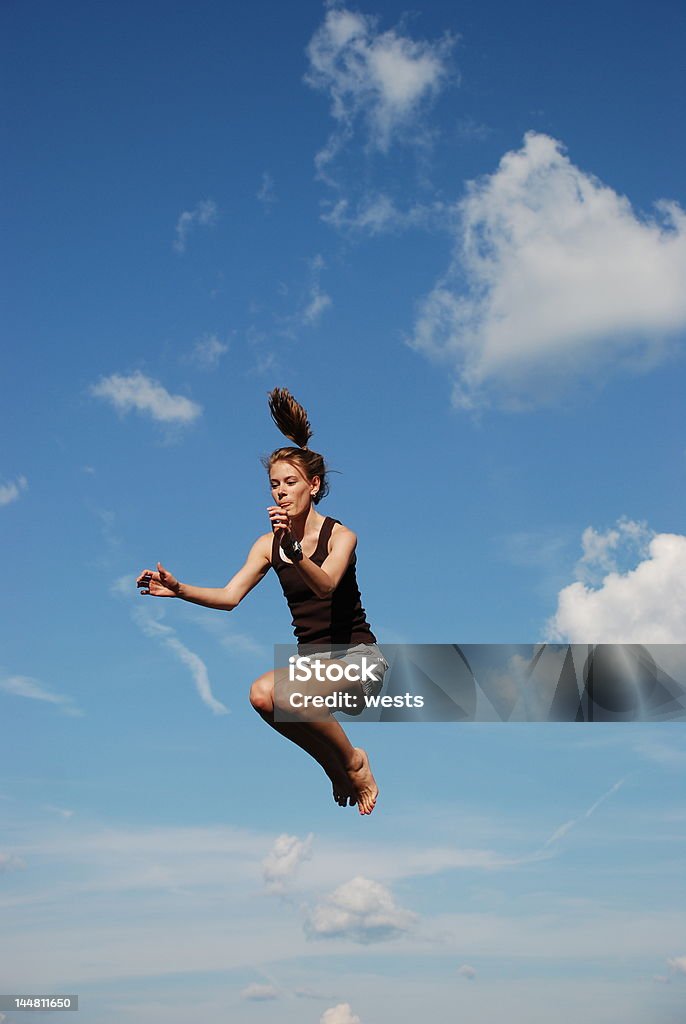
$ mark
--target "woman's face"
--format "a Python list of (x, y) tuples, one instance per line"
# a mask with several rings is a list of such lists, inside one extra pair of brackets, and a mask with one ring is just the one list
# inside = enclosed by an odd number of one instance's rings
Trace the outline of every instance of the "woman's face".
[(273, 463), (269, 472), (271, 491), (275, 503), (282, 507), (292, 518), (309, 510), (312, 499), (312, 493), (318, 490), (318, 478), (309, 481), (297, 466), (285, 461), (278, 461)]

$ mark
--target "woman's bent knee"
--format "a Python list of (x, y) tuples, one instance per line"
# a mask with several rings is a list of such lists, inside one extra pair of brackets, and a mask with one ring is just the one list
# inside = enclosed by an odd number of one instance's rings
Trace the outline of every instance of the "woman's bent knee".
[(251, 685), (249, 697), (251, 704), (256, 711), (268, 713), (274, 711), (273, 690), (273, 686), (272, 682), (263, 676)]

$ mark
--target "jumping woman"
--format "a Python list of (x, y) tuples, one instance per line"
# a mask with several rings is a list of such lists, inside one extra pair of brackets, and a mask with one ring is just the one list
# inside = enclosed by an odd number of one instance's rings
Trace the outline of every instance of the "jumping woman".
[[(230, 611), (274, 568), (292, 614), (299, 655), (315, 657), (324, 666), (336, 665), (335, 681), (317, 681), (316, 694), (358, 713), (364, 708), (364, 697), (378, 694), (388, 667), (367, 621), (356, 579), (356, 535), (339, 521), (319, 513), (315, 507), (328, 492), (327, 469), (323, 456), (307, 448), (312, 432), (305, 409), (285, 389), (275, 388), (269, 395), (269, 409), (278, 429), (297, 446), (277, 448), (263, 463), (268, 472), (273, 503), (267, 510), (272, 530), (257, 539), (243, 566), (223, 588), (207, 588), (181, 583), (158, 562), (156, 571), (144, 570), (135, 582), (143, 595), (178, 598), (207, 607)], [(250, 702), (266, 723), (310, 754), (323, 768), (332, 782), (334, 798), (340, 806), (357, 805), (361, 814), (370, 814), (379, 793), (364, 749), (352, 746), (342, 727), (326, 707), (319, 707), (315, 716), (295, 709), (286, 668), (263, 673), (250, 687)]]

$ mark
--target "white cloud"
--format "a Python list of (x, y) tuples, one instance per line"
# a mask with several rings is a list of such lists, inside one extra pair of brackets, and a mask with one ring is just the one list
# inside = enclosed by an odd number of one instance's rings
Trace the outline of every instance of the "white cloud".
[(149, 415), (158, 422), (184, 424), (190, 423), (202, 413), (202, 407), (184, 396), (170, 394), (160, 383), (137, 371), (127, 376), (116, 374), (103, 378), (90, 388), (94, 396), (106, 399), (120, 412), (126, 413), (133, 409)]
[(413, 40), (394, 29), (381, 33), (377, 30), (377, 19), (345, 8), (333, 1), (328, 7), (325, 18), (308, 45), (309, 70), (306, 76), (306, 83), (327, 93), (331, 101), (331, 113), (338, 127), (316, 159), (321, 172), (353, 133), (358, 119), (366, 122), (369, 146), (386, 153), (395, 138), (416, 136), (420, 129), (419, 114), (439, 92), (449, 78), (449, 57), (454, 41), (449, 35), (434, 43)]
[(529, 131), (520, 150), (506, 153), (495, 173), (471, 183), (456, 212), (460, 216), (453, 264), (420, 306), (411, 345), (428, 356), (449, 365), (455, 371), (454, 404), (471, 409), (495, 397), (513, 409), (551, 401), (563, 387), (580, 378), (589, 379), (600, 368), (644, 369), (665, 357), (668, 337), (686, 326), (686, 213), (674, 202), (658, 201), (654, 219), (637, 215), (627, 199), (573, 164), (558, 141)]
[[(674, 534), (656, 534), (648, 541), (646, 556), (636, 567), (623, 573), (612, 570), (604, 577), (600, 586), (594, 588), (578, 581), (563, 588), (558, 595), (557, 610), (546, 626), (549, 640), (576, 643), (607, 643), (680, 644), (686, 642), (686, 536)], [(586, 530), (587, 547), (605, 557), (612, 544), (588, 540), (589, 534)]]
[(305, 924), (306, 932), (311, 938), (345, 938), (363, 944), (393, 939), (409, 931), (417, 920), (417, 915), (396, 905), (391, 891), (379, 882), (358, 876), (338, 887), (327, 899), (308, 911)]
[(183, 211), (178, 218), (176, 226), (176, 235), (173, 245), (174, 250), (180, 254), (185, 252), (188, 235), (196, 225), (205, 226), (211, 226), (216, 223), (218, 212), (217, 206), (212, 199), (200, 201), (192, 211)]
[[(11, 948), (3, 949), (3, 971), (23, 989), (38, 972), (45, 983), (58, 984), (66, 976), (83, 981), (106, 977), (178, 975), (182, 972), (216, 972), (225, 979), (227, 963), (254, 978), (255, 965), (282, 959), (285, 947), (306, 954), (305, 938), (294, 929), (290, 915), (275, 915), (272, 903), (254, 898), (261, 856), (273, 835), (236, 826), (118, 828), (111, 820), (87, 823), (38, 821), (14, 828), (12, 848), (3, 851), (24, 859), (36, 876), (33, 884), (0, 884), (0, 913), (5, 933), (12, 935)], [(226, 1019), (225, 990), (223, 1013), (200, 1014), (199, 1019)], [(132, 1019), (148, 1021), (148, 1017), (133, 1014)], [(98, 904), (97, 917), (87, 910)], [(54, 910), (46, 918), (46, 906)]]
[(20, 476), (17, 480), (4, 484), (0, 484), (0, 507), (7, 505), (15, 501), (20, 497), (20, 493), (28, 488), (28, 483), (25, 476)]
[(465, 964), (460, 966), (457, 972), (459, 976), (466, 978), (468, 980), (472, 980), (476, 977), (477, 973), (476, 969), (469, 965)]
[(313, 835), (309, 834), (304, 840), (287, 834), (281, 834), (276, 840), (271, 850), (262, 863), (263, 877), (269, 892), (281, 894), (285, 893), (290, 885), (302, 861), (310, 859)]
[(670, 968), (677, 973), (686, 974), (686, 955), (669, 959), (667, 962)]
[(226, 354), (229, 349), (228, 345), (220, 341), (216, 334), (209, 334), (196, 341), (191, 354), (191, 360), (202, 369), (210, 370), (217, 367), (222, 356)]
[(252, 983), (240, 991), (241, 998), (251, 1001), (268, 1001), (278, 999), (278, 992), (274, 986), (270, 984)]
[(229, 713), (229, 709), (213, 695), (206, 665), (201, 658), (182, 643), (178, 638), (173, 628), (162, 623), (138, 607), (132, 613), (134, 620), (139, 627), (147, 636), (161, 640), (190, 671), (198, 693), (202, 700), (214, 714), (224, 715)]
[(47, 689), (35, 679), (27, 676), (17, 675), (0, 679), (0, 691), (16, 696), (57, 704), (65, 714), (76, 717), (82, 716), (83, 712), (75, 706), (71, 697), (55, 693)]
[(349, 1003), (341, 1003), (326, 1010), (322, 1015), (320, 1019), (320, 1024), (362, 1024), (360, 1017), (352, 1012), (352, 1009)]

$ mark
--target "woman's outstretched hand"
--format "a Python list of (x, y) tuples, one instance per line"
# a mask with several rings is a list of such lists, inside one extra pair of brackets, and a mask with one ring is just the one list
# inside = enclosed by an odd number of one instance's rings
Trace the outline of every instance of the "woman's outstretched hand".
[(137, 579), (136, 584), (142, 595), (146, 595), (162, 597), (177, 597), (180, 589), (180, 582), (158, 562), (157, 571), (147, 570), (143, 571)]

